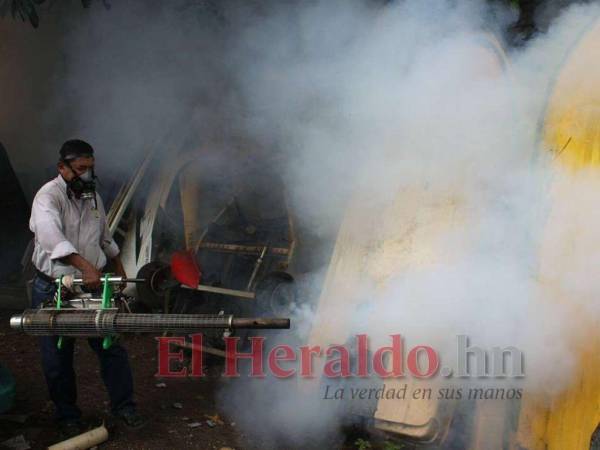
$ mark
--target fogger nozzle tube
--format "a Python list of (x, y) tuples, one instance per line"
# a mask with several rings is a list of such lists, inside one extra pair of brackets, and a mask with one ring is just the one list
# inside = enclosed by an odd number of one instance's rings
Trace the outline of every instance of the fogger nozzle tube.
[(79, 310), (27, 309), (22, 314), (11, 317), (10, 322), (11, 328), (32, 335), (50, 335), (79, 337), (102, 336), (123, 333), (153, 333), (169, 331), (174, 332), (189, 333), (203, 330), (207, 328), (228, 329), (290, 329), (290, 320), (286, 318), (235, 318), (231, 315), (175, 314), (143, 314), (121, 313), (114, 310), (97, 310), (83, 311)]
[[(109, 276), (107, 278), (108, 282), (113, 284), (120, 283), (143, 283), (147, 280), (143, 278), (127, 278), (119, 276)], [(71, 275), (65, 275), (62, 279), (62, 283), (66, 286), (83, 285), (84, 283), (83, 278), (76, 278)], [(56, 284), (61, 282), (61, 278), (56, 278), (55, 280)], [(105, 277), (103, 276), (99, 279), (103, 282), (105, 281)]]

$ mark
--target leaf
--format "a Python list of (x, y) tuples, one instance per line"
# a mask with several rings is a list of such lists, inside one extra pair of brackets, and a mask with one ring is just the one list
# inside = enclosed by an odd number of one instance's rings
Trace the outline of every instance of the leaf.
[(218, 414), (213, 415), (205, 414), (205, 417), (211, 421), (219, 425), (223, 425), (224, 423)]
[(35, 9), (34, 8), (30, 11), (29, 15), (29, 19), (31, 24), (34, 28), (38, 28), (39, 24), (39, 18), (37, 13)]
[(357, 448), (357, 450), (367, 450), (372, 448), (372, 447), (371, 443), (367, 440), (360, 438), (356, 440), (354, 444)]
[(22, 8), (27, 16), (31, 24), (34, 28), (37, 28), (39, 24), (39, 19), (34, 3), (30, 0), (24, 0), (24, 4), (23, 4)]

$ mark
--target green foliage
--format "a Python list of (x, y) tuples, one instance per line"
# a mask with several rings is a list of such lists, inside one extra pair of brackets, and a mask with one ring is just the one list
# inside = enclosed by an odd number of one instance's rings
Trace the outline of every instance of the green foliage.
[(402, 450), (405, 446), (402, 444), (395, 443), (390, 441), (387, 441), (383, 443), (383, 450)]
[(372, 449), (372, 447), (371, 443), (367, 440), (360, 438), (359, 438), (354, 443), (357, 449), (358, 450), (365, 450)]
[[(397, 443), (390, 441), (384, 441), (381, 447), (377, 444), (375, 448), (383, 450), (401, 450), (405, 448), (404, 444)], [(354, 443), (357, 450), (369, 450), (374, 448), (370, 441), (365, 439), (359, 438)]]

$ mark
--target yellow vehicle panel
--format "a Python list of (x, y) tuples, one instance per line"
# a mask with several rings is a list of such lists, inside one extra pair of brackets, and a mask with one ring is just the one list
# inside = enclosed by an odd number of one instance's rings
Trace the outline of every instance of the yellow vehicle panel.
[(515, 448), (561, 450), (589, 450), (591, 436), (600, 422), (600, 318), (586, 307), (598, 301), (583, 292), (575, 298), (565, 286), (566, 272), (596, 280), (598, 267), (592, 267), (594, 255), (600, 255), (600, 246), (589, 217), (598, 207), (597, 200), (586, 200), (586, 192), (600, 192), (600, 64), (600, 20), (582, 38), (571, 53), (555, 82), (547, 107), (542, 133), (543, 145), (554, 153), (554, 165), (555, 175), (550, 185), (552, 207), (544, 233), (544, 238), (540, 251), (539, 279), (548, 301), (558, 302), (568, 308), (571, 327), (575, 328), (573, 335), (565, 336), (577, 358), (577, 366), (567, 388), (555, 398), (532, 395), (525, 395), (521, 408)]

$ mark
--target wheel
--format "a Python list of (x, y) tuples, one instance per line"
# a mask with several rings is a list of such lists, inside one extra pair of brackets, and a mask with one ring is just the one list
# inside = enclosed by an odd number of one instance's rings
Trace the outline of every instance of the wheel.
[(137, 293), (136, 298), (137, 302), (151, 309), (157, 309), (162, 308), (166, 292), (164, 288), (165, 282), (171, 277), (169, 265), (158, 261), (153, 261), (141, 267), (137, 274), (137, 278), (142, 278), (146, 280), (144, 283), (138, 283), (136, 286)]

